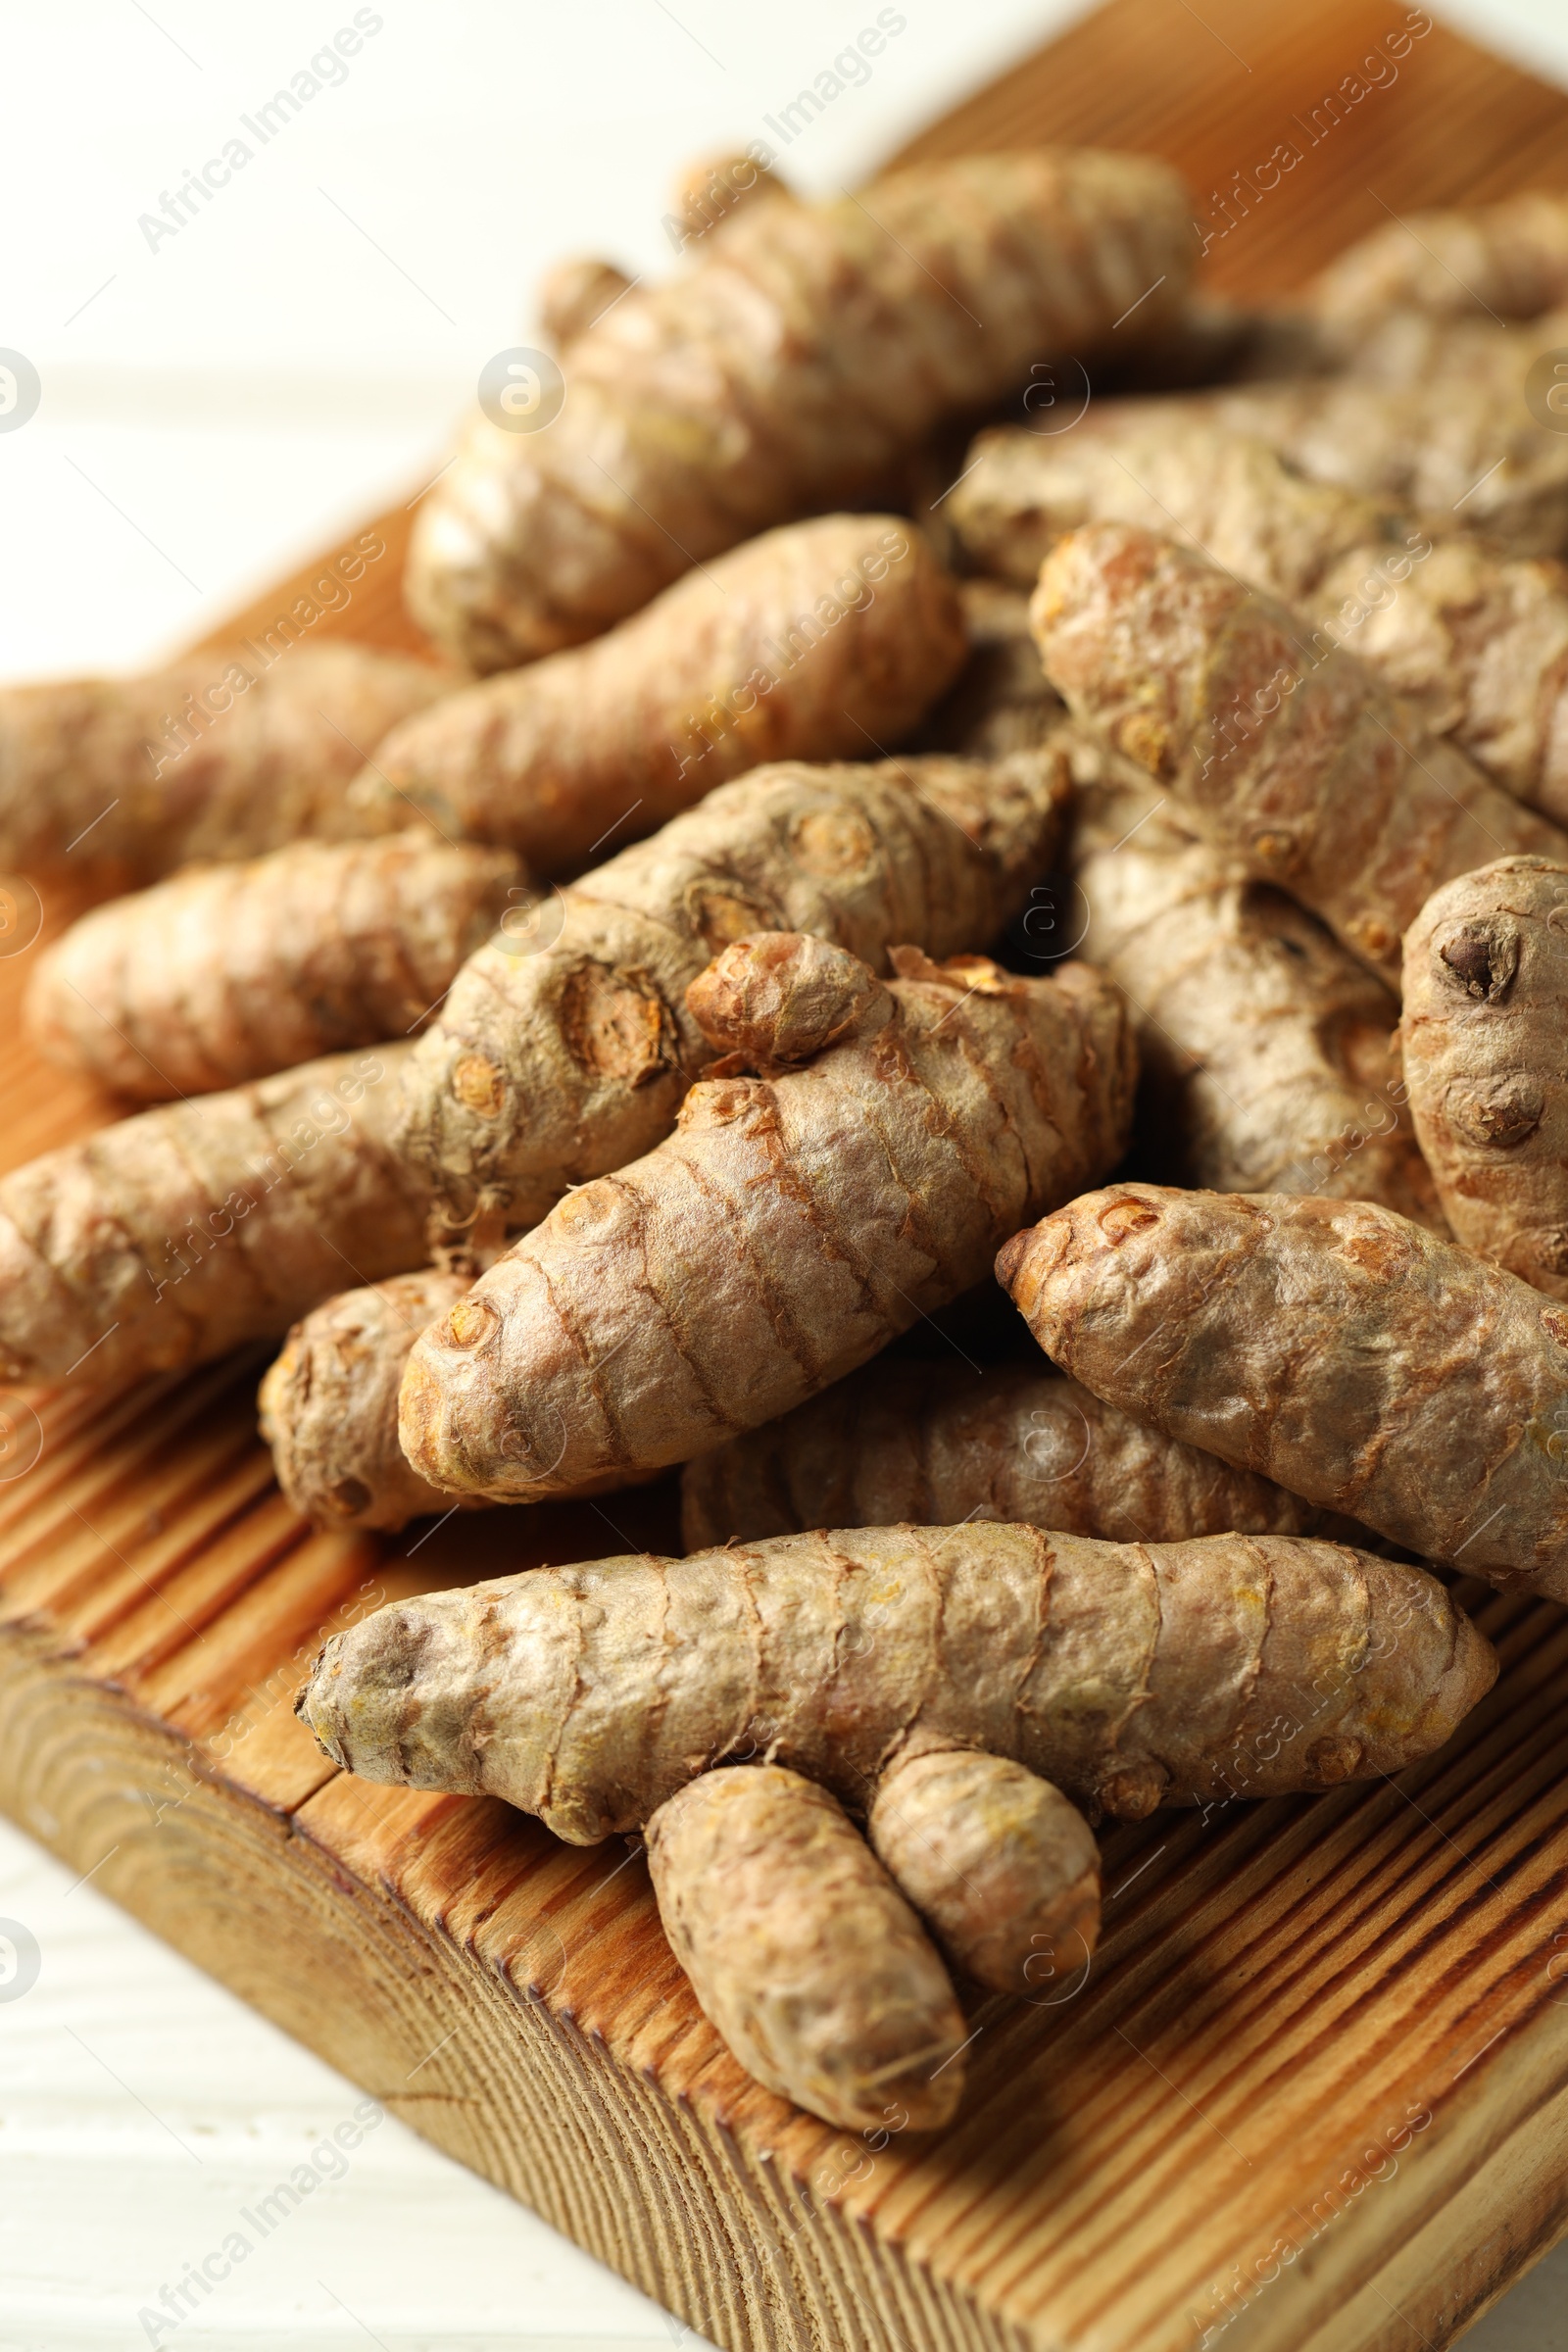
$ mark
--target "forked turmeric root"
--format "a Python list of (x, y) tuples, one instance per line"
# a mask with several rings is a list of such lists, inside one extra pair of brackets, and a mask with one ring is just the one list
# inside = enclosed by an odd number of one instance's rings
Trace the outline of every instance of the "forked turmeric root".
[[(991, 1987), (1027, 1991), (1053, 1943), (1095, 1938), (1094, 1847), (1067, 1803), (1137, 1819), (1158, 1806), (1271, 1795), (1395, 1771), (1440, 1746), (1496, 1673), (1492, 1648), (1428, 1573), (1308, 1539), (1225, 1536), (1171, 1545), (1107, 1544), (1013, 1525), (840, 1530), (703, 1552), (681, 1561), (635, 1556), (529, 1573), (388, 1606), (326, 1643), (298, 1707), (333, 1761), (375, 1782), (502, 1796), (577, 1844), (645, 1828), (660, 1909), (707, 2014), (758, 2078), (837, 2124), (877, 2121), (891, 2082), (920, 2127), (945, 2122), (961, 2092), (962, 2021), (918, 1913), (956, 1967)], [(845, 1809), (864, 1819), (877, 1861), (858, 1839)]]

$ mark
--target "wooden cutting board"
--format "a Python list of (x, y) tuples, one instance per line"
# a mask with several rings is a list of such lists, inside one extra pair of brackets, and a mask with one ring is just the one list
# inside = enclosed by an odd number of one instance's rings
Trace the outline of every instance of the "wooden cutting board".
[[(377, 1790), (333, 1772), (293, 1718), (291, 1700), (321, 1633), (387, 1597), (534, 1563), (676, 1542), (670, 1491), (413, 1530), (389, 1542), (313, 1534), (279, 1498), (252, 1427), (258, 1359), (105, 1399), (80, 1388), (8, 1400), (0, 1458), (0, 1803), (81, 1873), (465, 2162), (504, 2185), (722, 2346), (1137, 2352), (1400, 2352), (1446, 2343), (1568, 2226), (1568, 1616), (1472, 1592), (1507, 1673), (1447, 1752), (1396, 1782), (1307, 1800), (1160, 1818), (1107, 1839), (1107, 1936), (1086, 1982), (1066, 1965), (1032, 2006), (991, 1997), (972, 2010), (971, 2088), (956, 2127), (936, 2137), (833, 2132), (749, 2084), (708, 2030), (662, 1941), (640, 1858), (621, 1845), (572, 1850), (496, 1803)], [(1438, 27), (1421, 31), (1383, 87), (1360, 65), (1412, 12), (1337, 0), (1115, 0), (913, 143), (921, 158), (1044, 138), (1126, 144), (1165, 155), (1193, 180), (1214, 285), (1240, 294), (1285, 288), (1392, 210), (1568, 180), (1568, 101)], [(0, 1025), (7, 1164), (102, 1124), (117, 1106), (34, 1063), (9, 1016)], [(386, 645), (416, 645), (396, 589), (409, 513), (395, 512), (349, 608), (317, 623)], [(1238, 181), (1285, 140), (1301, 160), (1268, 196)], [(310, 588), (307, 571), (236, 619), (263, 628)], [(0, 960), (7, 1017), (31, 958)]]

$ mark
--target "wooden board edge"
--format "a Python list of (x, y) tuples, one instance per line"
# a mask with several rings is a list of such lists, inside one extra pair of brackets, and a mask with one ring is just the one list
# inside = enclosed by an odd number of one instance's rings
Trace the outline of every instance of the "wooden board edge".
[[(1412, 2334), (1437, 2348), (1453, 2345), (1568, 2233), (1568, 2089), (1563, 2089), (1526, 2115), (1492, 2153), (1473, 2168), (1462, 2171), (1449, 2197), (1320, 2329), (1291, 2343), (1291, 2352), (1410, 2352)], [(1234, 2352), (1252, 2352), (1238, 2343)]]
[(1541, 2009), (1508, 2041), (1489, 2079), (1455, 2101), (1446, 2094), (1429, 2108), (1434, 2128), (1430, 2142), (1413, 2139), (1396, 2155), (1380, 2143), (1345, 2172), (1342, 2209), (1328, 2222), (1308, 2213), (1294, 2243), (1277, 2242), (1259, 2276), (1215, 2282), (1214, 2309), (1192, 2314), (1194, 2352), (1390, 2352), (1450, 2346), (1568, 2231), (1568, 1997), (1559, 2013)]

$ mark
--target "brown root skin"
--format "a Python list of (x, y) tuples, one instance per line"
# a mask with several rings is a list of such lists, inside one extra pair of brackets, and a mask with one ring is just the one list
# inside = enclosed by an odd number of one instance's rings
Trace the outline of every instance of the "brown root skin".
[(968, 1748), (907, 1749), (881, 1775), (867, 1820), (867, 1836), (873, 1850), (927, 1924), (951, 1965), (988, 1989), (1025, 1997), (1048, 1997), (1086, 1973), (1101, 1928), (1100, 1850), (1081, 1813), (1049, 1783), (1007, 1759)]
[(1568, 1424), (1568, 1323), (1561, 1309), (1512, 1275), (1373, 1203), (1282, 1196), (1220, 1195), (1127, 1183), (1088, 1194), (1010, 1242), (998, 1257), (998, 1275), (1047, 1353), (1100, 1396), (1327, 1508), (1346, 1512), (1423, 1557), (1454, 1563), (1495, 1584), (1568, 1600), (1568, 1523), (1556, 1432)]
[(840, 948), (792, 933), (771, 933), (728, 951), (694, 979), (687, 991), (688, 1008), (716, 1056), (737, 1056), (737, 1066), (764, 1069), (806, 1061), (877, 1018), (882, 1023), (891, 1016), (891, 1003), (879, 979), (860, 959)]
[(299, 1317), (341, 1289), (346, 1268), (372, 1281), (404, 1269), (422, 1255), (429, 1191), (389, 1143), (399, 1074), (410, 1048), (384, 1045), (372, 1051), (330, 1056), (251, 1085), (142, 1112), (14, 1171), (0, 1182), (0, 1373), (9, 1378), (113, 1384), (210, 1360), (252, 1340), (281, 1337)]
[(286, 1069), (327, 1054), (409, 1034), (423, 1025), (464, 962), (525, 890), (525, 870), (511, 852), (449, 844), (421, 828), (360, 844), (296, 843), (260, 859), (192, 869), (81, 917), (37, 962), (24, 1016), (40, 1051), (63, 1066), (84, 1070), (118, 1091), (151, 1102), (202, 1094)]
[(682, 1539), (690, 1550), (829, 1527), (963, 1522), (971, 1518), (1037, 1525), (1061, 1533), (1119, 1541), (1172, 1542), (1226, 1533), (1321, 1536), (1364, 1545), (1375, 1539), (1267, 1481), (1156, 1431), (1046, 1366), (989, 1365), (979, 1377), (961, 1361), (903, 1362), (879, 1357), (794, 1411), (691, 1460), (682, 1473)]
[(1519, 806), (1446, 741), (1411, 736), (1397, 708), (1368, 668), (1339, 647), (1311, 647), (1296, 614), (1170, 541), (1121, 523), (1078, 529), (1059, 542), (1042, 570), (1031, 614), (1047, 672), (1080, 721), (1177, 794), (1198, 831), (1242, 861), (1249, 878), (1280, 887), (1319, 915), (1352, 954), (1396, 985), (1400, 937), (1435, 886), (1504, 850), (1568, 857), (1568, 833)]
[(542, 334), (557, 353), (563, 353), (634, 282), (616, 266), (597, 256), (570, 257), (551, 267), (541, 281), (536, 296), (536, 316)]
[(611, 834), (645, 834), (745, 769), (765, 760), (845, 759), (901, 739), (957, 672), (966, 650), (956, 587), (912, 523), (890, 514), (829, 514), (769, 532), (694, 570), (597, 642), (471, 688), (387, 737), (354, 789), (357, 801), (380, 824), (405, 821), (411, 805), (448, 833), (511, 845), (547, 876), (585, 864)]
[(1091, 522), (1117, 522), (1190, 539), (1218, 564), (1288, 602), (1304, 602), (1333, 567), (1349, 555), (1396, 555), (1416, 526), (1414, 516), (1393, 504), (1300, 477), (1264, 444), (1223, 430), (1181, 402), (1152, 416), (1146, 406), (1111, 402), (1096, 410), (1072, 433), (1047, 438), (1020, 427), (994, 427), (980, 434), (969, 454), (969, 468), (953, 493), (951, 522), (967, 561), (1019, 589), (1032, 589), (1056, 539)]
[(1275, 1795), (1396, 1771), (1438, 1748), (1495, 1677), (1495, 1654), (1431, 1574), (1334, 1544), (1298, 1538), (1225, 1536), (1171, 1545), (1111, 1544), (1021, 1527), (975, 1523), (962, 1527), (837, 1530), (706, 1551), (678, 1561), (640, 1555), (525, 1574), (388, 1605), (326, 1643), (298, 1708), (333, 1761), (370, 1781), (504, 1797), (576, 1844), (635, 1830), (710, 1765), (760, 1759), (805, 1774), (863, 1812), (885, 1768), (907, 1747), (971, 1748), (1013, 1759), (1086, 1808), (1138, 1819), (1156, 1806)]
[(374, 746), (389, 730), (464, 683), (461, 674), (342, 641), (285, 645), (281, 654), (243, 646), (192, 658), (172, 669), (132, 679), (78, 679), (0, 690), (0, 869), (111, 894), (150, 883), (191, 860), (251, 858), (304, 836), (340, 839), (406, 825), (408, 808), (382, 822), (350, 806), (349, 787)]
[(1181, 807), (1127, 764), (1086, 744), (1074, 755), (1081, 785), (1074, 830), (1072, 926), (1084, 955), (1110, 974), (1134, 1008), (1141, 1061), (1138, 1163), (1152, 1175), (1216, 1191), (1287, 1191), (1374, 1200), (1441, 1232), (1446, 1228), (1416, 1140), (1398, 1065), (1398, 1000), (1314, 918), (1282, 892), (1246, 880), (1240, 861), (1184, 827)]
[(479, 418), (417, 514), (407, 584), (412, 610), (432, 635), (483, 670), (504, 668), (589, 639), (646, 604), (682, 571), (795, 514), (864, 502), (903, 455), (917, 450), (947, 417), (982, 412), (1023, 380), (1043, 350), (1092, 353), (1099, 344), (1158, 337), (1176, 310), (1196, 260), (1188, 197), (1175, 173), (1146, 158), (1049, 148), (899, 172), (827, 206), (808, 206), (768, 187), (767, 176), (687, 248), (688, 264), (665, 282), (639, 284), (571, 342), (570, 394), (548, 431), (517, 435)]
[(1460, 526), (1502, 557), (1537, 558), (1568, 553), (1568, 439), (1541, 425), (1519, 394), (1534, 362), (1568, 343), (1568, 311), (1559, 309), (1525, 326), (1500, 326), (1487, 319), (1440, 319), (1407, 311), (1394, 312), (1368, 332), (1342, 334), (1319, 328), (1322, 350), (1287, 350), (1252, 369), (1259, 380), (1162, 398), (1096, 404), (1098, 427), (1180, 431), (1189, 419), (1270, 447), (1296, 473), (1411, 511), (1434, 542), (1450, 538)]
[(471, 1286), (470, 1277), (429, 1268), (337, 1296), (297, 1323), (260, 1387), (261, 1435), (272, 1451), (279, 1487), (294, 1507), (321, 1528), (398, 1530), (418, 1515), (449, 1510), (453, 1500), (418, 1477), (403, 1454), (397, 1439), (397, 1389), (410, 1347), (431, 1319), (450, 1310)]
[[(416, 1345), (404, 1376), (399, 1418), (405, 1452), (431, 1482), (501, 1500), (608, 1490), (774, 1417), (865, 1360), (902, 1330), (982, 1279), (998, 1243), (1031, 1211), (1115, 1162), (1125, 1139), (1134, 1072), (1126, 1011), (1116, 992), (1087, 965), (1063, 965), (1048, 980), (1022, 980), (978, 957), (935, 965), (913, 951), (895, 959), (906, 976), (888, 984), (814, 940), (764, 935), (732, 946), (697, 986), (700, 1002), (746, 1004), (757, 1054), (772, 1066), (777, 1036), (762, 1017), (764, 996), (785, 1020), (795, 1000), (791, 959), (818, 1022), (839, 1037), (808, 1061), (772, 1077), (711, 1076), (686, 1096), (675, 1133), (641, 1159), (572, 1193), (481, 1277), (470, 1296)], [(836, 1007), (823, 978), (830, 963), (843, 984)]]
[(966, 2026), (940, 1958), (906, 1898), (832, 1795), (797, 1773), (766, 1765), (710, 1771), (673, 1795), (647, 1824), (648, 1860), (662, 1925), (703, 2009), (742, 2066), (765, 2086), (846, 2131), (885, 2130), (890, 2109), (903, 2109), (909, 2129), (926, 2132), (950, 2122), (961, 2095)]
[(1341, 329), (1371, 329), (1396, 310), (1418, 310), (1440, 318), (1483, 317), (1528, 320), (1568, 301), (1568, 200), (1555, 193), (1534, 191), (1490, 206), (1425, 212), (1383, 224), (1340, 254), (1308, 286), (1302, 299), (1315, 315)]
[(1568, 1002), (1568, 866), (1519, 857), (1500, 860), (1450, 882), (1428, 902), (1404, 939), (1404, 1064), (1416, 1125), (1456, 1240), (1550, 1296), (1568, 1299), (1568, 1088), (1563, 1075), (1563, 1023)]
[(722, 150), (695, 159), (680, 171), (671, 188), (671, 211), (664, 223), (673, 243), (681, 250), (703, 236), (744, 205), (770, 198), (796, 201), (792, 188), (755, 156), (743, 151)]
[(1054, 442), (1012, 427), (982, 434), (970, 469), (954, 495), (952, 524), (968, 558), (1029, 587), (1058, 536), (1087, 522), (1118, 522), (1179, 537), (1264, 593), (1299, 609), (1310, 626), (1369, 663), (1425, 732), (1450, 736), (1509, 793), (1560, 821), (1568, 812), (1568, 577), (1555, 563), (1504, 561), (1480, 542), (1452, 534), (1435, 544), (1410, 510), (1302, 477), (1267, 447), (1185, 412), (1146, 422), (1110, 407)]
[(466, 1215), (477, 1195), (499, 1205), (514, 1232), (541, 1220), (568, 1189), (638, 1158), (670, 1131), (682, 1098), (713, 1056), (687, 1004), (687, 987), (729, 940), (767, 928), (813, 933), (881, 969), (894, 943), (915, 941), (939, 956), (988, 942), (1004, 928), (1056, 856), (1072, 786), (1064, 754), (1053, 749), (993, 764), (936, 756), (866, 764), (781, 764), (754, 770), (564, 890), (550, 893), (469, 959), (415, 1054), (405, 1084), (401, 1146)]
[(1448, 322), (1396, 315), (1348, 353), (1348, 370), (1314, 380), (1255, 384), (1190, 396), (1191, 405), (1228, 431), (1264, 441), (1309, 477), (1410, 507), (1434, 539), (1450, 534), (1457, 520), (1504, 556), (1529, 558), (1568, 553), (1568, 438), (1541, 426), (1519, 394), (1534, 359), (1568, 340), (1568, 318), (1559, 310), (1528, 327), (1502, 329), (1486, 320)]

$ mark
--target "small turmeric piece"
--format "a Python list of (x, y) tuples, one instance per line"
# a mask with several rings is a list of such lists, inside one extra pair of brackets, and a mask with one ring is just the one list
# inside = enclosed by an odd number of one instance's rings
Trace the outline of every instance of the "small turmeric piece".
[[(82, 886), (104, 895), (145, 885), (190, 860), (250, 858), (307, 835), (340, 840), (371, 829), (349, 806), (349, 787), (386, 732), (452, 691), (460, 676), (423, 662), (345, 642), (289, 647), (270, 668), (250, 645), (191, 658), (168, 670), (130, 679), (80, 679), (0, 689), (0, 869)], [(389, 824), (408, 823), (406, 807)]]
[(390, 734), (354, 789), (358, 803), (383, 827), (418, 809), (447, 833), (511, 845), (547, 876), (585, 863), (612, 834), (645, 834), (730, 778), (763, 760), (861, 758), (900, 739), (959, 669), (966, 649), (956, 590), (914, 526), (885, 514), (829, 515), (769, 533), (688, 574), (644, 611), (593, 644), (468, 689)]
[(666, 284), (636, 286), (569, 339), (565, 403), (546, 431), (513, 433), (476, 416), (455, 463), (419, 508), (406, 587), (412, 610), (432, 636), (483, 671), (531, 661), (591, 637), (636, 611), (686, 569), (793, 515), (859, 502), (947, 416), (981, 411), (1026, 379), (1034, 362), (1157, 336), (1176, 310), (1196, 258), (1186, 193), (1174, 172), (1146, 157), (1047, 148), (903, 172), (824, 207), (804, 205), (767, 179), (693, 243), (691, 265)]
[(1568, 833), (1513, 801), (1446, 740), (1413, 736), (1397, 707), (1367, 666), (1342, 648), (1313, 649), (1294, 612), (1171, 541), (1124, 524), (1088, 525), (1061, 539), (1042, 569), (1031, 614), (1047, 673), (1080, 721), (1173, 791), (1202, 836), (1238, 858), (1250, 879), (1279, 886), (1316, 913), (1355, 956), (1396, 986), (1400, 937), (1434, 887), (1503, 851), (1568, 856)]
[(515, 1230), (538, 1222), (571, 1185), (602, 1175), (652, 1149), (672, 1125), (682, 1097), (715, 1055), (685, 1002), (688, 986), (725, 944), (752, 931), (788, 928), (828, 939), (880, 970), (892, 946), (911, 942), (938, 957), (985, 945), (1001, 931), (1056, 854), (1072, 787), (1065, 757), (1059, 751), (989, 764), (933, 756), (866, 764), (766, 765), (712, 793), (697, 808), (553, 895), (470, 956), (405, 1074), (400, 1147), (425, 1169), (458, 1223), (478, 1215)]
[(550, 267), (536, 293), (535, 314), (542, 336), (555, 352), (561, 354), (634, 283), (619, 267), (598, 256), (571, 256)]
[[(1432, 1178), (1417, 1144), (1397, 1060), (1398, 1001), (1314, 918), (1284, 893), (1245, 878), (1245, 867), (1181, 825), (1173, 801), (1100, 755), (1103, 780), (1081, 788), (1075, 829), (1072, 933), (1081, 952), (1117, 982), (1133, 1009), (1141, 1058), (1139, 1136), (1151, 1173), (1224, 1192), (1286, 1191), (1375, 1200), (1441, 1232), (1445, 1224)], [(1077, 755), (1080, 777), (1093, 760), (1092, 746)]]
[(448, 1312), (471, 1286), (469, 1276), (429, 1268), (337, 1295), (297, 1322), (262, 1384), (259, 1399), (262, 1436), (272, 1451), (279, 1487), (295, 1508), (320, 1526), (397, 1531), (419, 1514), (450, 1511), (454, 1498), (429, 1487), (407, 1462), (397, 1439), (397, 1392), (405, 1362), (416, 1338), (436, 1316)]
[(672, 208), (662, 224), (679, 248), (701, 238), (743, 205), (772, 196), (798, 202), (792, 187), (757, 157), (744, 151), (720, 150), (691, 159), (677, 173), (671, 190)]
[[(1181, 1544), (1111, 1544), (1016, 1526), (976, 1524), (820, 1532), (669, 1560), (636, 1555), (514, 1576), (385, 1606), (324, 1645), (297, 1709), (337, 1765), (380, 1784), (499, 1796), (583, 1845), (644, 1828), (661, 1916), (707, 2014), (757, 2077), (834, 2122), (858, 2125), (889, 2077), (918, 2125), (941, 2123), (958, 2101), (963, 2029), (918, 1912), (957, 1966), (986, 1985), (1020, 1992), (1089, 1957), (1099, 1920), (1094, 1843), (1067, 1804), (1138, 1820), (1158, 1806), (1270, 1796), (1396, 1771), (1438, 1748), (1496, 1676), (1493, 1650), (1434, 1576), (1329, 1543), (1233, 1534)], [(856, 1838), (846, 1809), (862, 1818), (887, 1879)]]
[(1452, 536), (1434, 542), (1405, 509), (1296, 474), (1267, 447), (1185, 415), (1141, 424), (1117, 418), (1114, 405), (1075, 432), (1051, 441), (1013, 427), (986, 433), (951, 502), (951, 523), (967, 555), (1017, 585), (1031, 587), (1055, 539), (1087, 522), (1123, 522), (1189, 541), (1211, 562), (1301, 612), (1312, 626), (1314, 651), (1326, 641), (1351, 650), (1373, 667), (1430, 734), (1449, 734), (1509, 792), (1562, 822), (1568, 816), (1568, 576), (1557, 564), (1503, 560), (1473, 539)]
[(1130, 1183), (1087, 1194), (1007, 1244), (997, 1273), (1045, 1351), (1099, 1396), (1324, 1507), (1348, 1513), (1397, 1544), (1503, 1586), (1568, 1600), (1568, 1517), (1563, 1504), (1562, 1457), (1568, 1422), (1568, 1315), (1525, 1282), (1385, 1208), (1363, 1201), (1190, 1192)]
[(1051, 1783), (1009, 1758), (941, 1742), (906, 1744), (878, 1780), (865, 1830), (873, 1850), (928, 1926), (951, 1966), (989, 1989), (1025, 1997), (1057, 1973), (1069, 1978), (1089, 1960), (1098, 1939), (1101, 1912), (1101, 1858), (1084, 1815)]
[(1568, 865), (1513, 857), (1459, 877), (1433, 895), (1404, 938), (1403, 1056), (1414, 1120), (1454, 1236), (1468, 1249), (1558, 1298), (1568, 1298), (1568, 1093), (1563, 1074), (1563, 1030), (1568, 1002)]
[(430, 1483), (502, 1500), (607, 1490), (774, 1417), (860, 1363), (920, 1317), (981, 1280), (1000, 1240), (1028, 1216), (1027, 1201), (1060, 1199), (1115, 1162), (1126, 1135), (1134, 1071), (1127, 1018), (1116, 991), (1086, 965), (1065, 965), (1046, 980), (1018, 979), (978, 956), (936, 964), (911, 949), (893, 955), (901, 978), (885, 985), (852, 954), (797, 934), (762, 934), (729, 947), (688, 990), (691, 1012), (715, 1053), (733, 1056), (685, 1097), (675, 1133), (642, 1158), (571, 1193), (414, 1347), (399, 1408), (404, 1451)]
[(1568, 197), (1535, 190), (1488, 206), (1424, 212), (1385, 222), (1340, 254), (1312, 281), (1301, 298), (1309, 312), (1339, 329), (1376, 327), (1393, 310), (1412, 309), (1444, 318), (1490, 315), (1494, 318), (1528, 320), (1568, 302)]
[(194, 868), (84, 915), (39, 958), (25, 1001), (25, 1020), (40, 1051), (61, 1065), (86, 1071), (121, 1092), (154, 1101), (214, 1091), (350, 1048), (408, 1035), (424, 1024), (467, 956), (525, 893), (524, 870), (512, 852), (449, 843), (422, 828), (360, 843), (299, 842), (256, 860)]
[(0, 1179), (0, 1377), (111, 1385), (209, 1360), (252, 1340), (281, 1336), (302, 1314), (342, 1289), (346, 1274), (369, 1282), (403, 1270), (422, 1257), (429, 1189), (390, 1144), (399, 1071), (411, 1048), (384, 1045), (371, 1052), (329, 1056), (252, 1085), (150, 1109), (34, 1160)]
[(1029, 1524), (1075, 1536), (1164, 1543), (1225, 1533), (1326, 1536), (1365, 1545), (1366, 1533), (1328, 1516), (1269, 1481), (1167, 1437), (1048, 1368), (990, 1364), (980, 1375), (956, 1357), (939, 1363), (875, 1360), (791, 1412), (689, 1461), (682, 1472), (682, 1540), (690, 1551), (825, 1527), (961, 1523), (972, 1518)]

